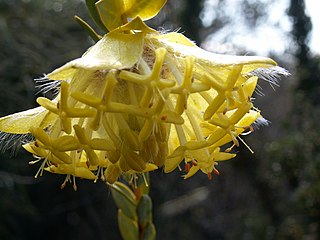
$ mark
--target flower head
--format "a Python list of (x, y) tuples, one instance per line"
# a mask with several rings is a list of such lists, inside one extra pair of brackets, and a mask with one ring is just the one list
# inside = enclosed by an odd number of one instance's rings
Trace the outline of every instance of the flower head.
[[(103, 18), (110, 32), (104, 36), (81, 57), (70, 62), (46, 75), (48, 79), (60, 82), (60, 91), (56, 98), (51, 100), (43, 97), (36, 99), (40, 107), (0, 118), (0, 130), (5, 133), (18, 134), (32, 134), (34, 139), (22, 146), (43, 163), (37, 175), (42, 173), (43, 169), (50, 172), (67, 175), (67, 181), (72, 176), (95, 180), (100, 176), (110, 183), (115, 182), (122, 173), (136, 174), (151, 171), (163, 166), (165, 172), (171, 172), (184, 162), (186, 171), (185, 178), (189, 178), (200, 170), (211, 178), (213, 173), (219, 173), (216, 167), (218, 162), (233, 158), (236, 154), (230, 152), (233, 146), (239, 146), (239, 135), (252, 130), (252, 124), (261, 118), (260, 111), (254, 107), (251, 98), (257, 84), (258, 76), (262, 76), (269, 81), (274, 81), (278, 76), (288, 73), (277, 66), (270, 58), (242, 56), (229, 56), (210, 53), (203, 50), (181, 34), (175, 32), (162, 34), (145, 25), (137, 10), (133, 11), (129, 6), (117, 8), (134, 18), (128, 23), (121, 25), (118, 18), (112, 23), (109, 17)], [(226, 149), (225, 145), (230, 142), (232, 146)], [(163, 4), (156, 10), (151, 15), (155, 15)], [(149, 15), (142, 15), (145, 20)], [(56, 89), (58, 84), (52, 84)], [(101, 8), (102, 13), (106, 8)]]

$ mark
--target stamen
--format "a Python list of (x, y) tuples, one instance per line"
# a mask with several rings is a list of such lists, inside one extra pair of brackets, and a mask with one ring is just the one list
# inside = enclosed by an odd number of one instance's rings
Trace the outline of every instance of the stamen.
[(224, 152), (228, 153), (232, 151), (232, 150), (236, 145), (234, 142), (231, 147), (227, 148)]
[(69, 177), (69, 175), (67, 175), (64, 181), (61, 185), (60, 188), (61, 190), (65, 188)]
[(147, 63), (144, 59), (141, 59), (139, 63), (139, 67), (143, 68), (142, 69), (142, 74), (148, 75), (151, 74), (151, 70)]
[(76, 179), (74, 175), (73, 176), (73, 187), (74, 191), (77, 191)]
[(213, 171), (215, 175), (220, 175), (220, 172), (215, 168), (213, 168)]
[(164, 103), (165, 102), (166, 102), (167, 99), (166, 99), (161, 90), (157, 87), (156, 88), (156, 89), (159, 94), (159, 95)]
[(138, 178), (136, 174), (132, 174), (133, 186), (134, 184), (134, 189), (138, 189), (137, 178)]
[(254, 153), (254, 152), (244, 140), (238, 136), (238, 138), (247, 148), (253, 155)]
[(232, 138), (232, 140), (237, 147), (239, 147), (239, 143), (237, 139), (237, 135), (233, 132), (231, 130), (227, 131), (229, 132), (229, 134)]
[(168, 68), (172, 71), (171, 72), (177, 81), (179, 87), (182, 83), (183, 79), (183, 77), (181, 73), (177, 67), (176, 67), (177, 65), (173, 59), (169, 57), (166, 57), (166, 61), (169, 63), (167, 64)]
[(144, 173), (142, 173), (142, 176), (146, 187), (150, 187), (149, 186), (148, 182)]
[(37, 163), (43, 159), (43, 158), (33, 155), (34, 158), (38, 158), (38, 159), (33, 161), (29, 161), (29, 165), (33, 165)]
[(39, 168), (35, 176), (36, 179), (38, 176), (42, 176), (44, 168), (45, 168), (45, 165), (47, 162), (48, 161), (47, 158), (45, 158)]
[(254, 128), (251, 126), (247, 126), (243, 127), (235, 126), (235, 128), (243, 129), (244, 131), (248, 131), (246, 132), (242, 132), (241, 135), (244, 136), (251, 134), (253, 131), (254, 133)]

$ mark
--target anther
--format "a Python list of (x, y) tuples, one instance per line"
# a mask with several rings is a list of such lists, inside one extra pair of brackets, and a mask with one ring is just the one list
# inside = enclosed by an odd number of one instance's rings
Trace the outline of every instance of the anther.
[(214, 174), (219, 175), (220, 175), (220, 173), (215, 167), (213, 170)]
[(164, 121), (167, 119), (167, 116), (161, 116), (161, 120)]
[(197, 160), (193, 159), (192, 162), (193, 166), (197, 166), (198, 164)]
[(73, 187), (74, 191), (77, 191), (77, 187), (76, 183), (75, 176), (73, 176)]
[(188, 173), (190, 170), (190, 165), (191, 164), (187, 163), (185, 165), (185, 171)]
[(224, 107), (223, 114), (224, 116), (228, 110), (227, 106), (225, 109)]
[(67, 179), (67, 177), (64, 182), (61, 184), (60, 188), (61, 190), (65, 188), (66, 187)]
[(227, 148), (224, 152), (228, 153), (232, 151), (231, 150), (237, 145), (233, 144), (231, 147)]
[(253, 132), (254, 132), (254, 128), (251, 126), (245, 126), (247, 127), (243, 127), (244, 131), (247, 131), (242, 133), (240, 134), (242, 135), (247, 135)]

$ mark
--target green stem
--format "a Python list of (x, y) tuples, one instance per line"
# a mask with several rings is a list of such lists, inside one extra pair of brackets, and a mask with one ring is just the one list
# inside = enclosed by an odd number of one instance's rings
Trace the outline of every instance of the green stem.
[(124, 240), (154, 240), (156, 236), (156, 232), (155, 227), (152, 221), (152, 202), (150, 197), (148, 194), (150, 185), (149, 180), (149, 174), (145, 173), (144, 175), (134, 175), (135, 180), (134, 183), (131, 180), (131, 188), (121, 182), (117, 182), (111, 185), (111, 190), (113, 198), (118, 208), (118, 222), (121, 235)]

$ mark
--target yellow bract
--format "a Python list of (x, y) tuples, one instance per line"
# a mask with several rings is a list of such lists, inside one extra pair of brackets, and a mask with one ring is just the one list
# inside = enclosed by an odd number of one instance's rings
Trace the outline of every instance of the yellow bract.
[(33, 126), (38, 126), (44, 128), (46, 128), (52, 122), (53, 116), (53, 115), (48, 112), (45, 108), (41, 107), (36, 107), (38, 108), (31, 109), (21, 112), (16, 113), (0, 118), (0, 131), (7, 132), (5, 133), (22, 134), (26, 134), (30, 132), (30, 128)]
[[(252, 132), (252, 123), (263, 117), (250, 100), (257, 84), (259, 74), (268, 77), (268, 73), (272, 73), (270, 81), (279, 74), (285, 74), (285, 71), (279, 69), (274, 61), (268, 58), (243, 56), (229, 56), (210, 53), (201, 49), (180, 33), (161, 34), (145, 25), (142, 20), (154, 16), (166, 1), (100, 1), (96, 4), (101, 11), (106, 11), (104, 21), (111, 31), (87, 51), (83, 56), (68, 63), (47, 75), (50, 80), (60, 80), (60, 93), (53, 101), (43, 97), (36, 99), (40, 107), (0, 118), (0, 131), (15, 134), (31, 133), (36, 139), (24, 145), (25, 149), (43, 162), (37, 175), (41, 175), (43, 169), (55, 173), (66, 174), (69, 181), (70, 176), (96, 180), (99, 176), (112, 184), (123, 173), (132, 175), (152, 171), (163, 165), (166, 173), (178, 168), (182, 162), (185, 166), (184, 178), (189, 178), (200, 170), (212, 178), (211, 173), (219, 174), (216, 168), (218, 162), (234, 158), (236, 153), (231, 153), (233, 146), (239, 146), (240, 134)], [(122, 26), (123, 17), (136, 17)]]
[(128, 17), (132, 19), (138, 16), (143, 20), (147, 20), (154, 17), (159, 12), (166, 2), (166, 0), (158, 0), (154, 1), (146, 0), (99, 0), (96, 4), (101, 19), (103, 23), (107, 28), (110, 31), (119, 27), (126, 23), (128, 21)]

